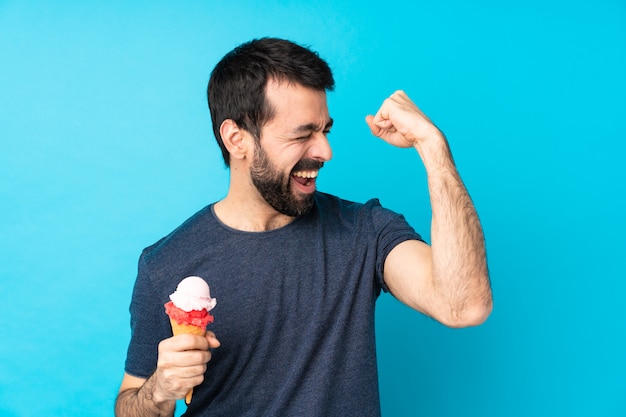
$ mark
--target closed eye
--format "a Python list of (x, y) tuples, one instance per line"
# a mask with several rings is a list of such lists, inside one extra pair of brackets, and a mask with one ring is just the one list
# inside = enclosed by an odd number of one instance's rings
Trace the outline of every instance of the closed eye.
[(321, 130), (325, 136), (329, 135), (334, 122), (332, 118), (331, 118), (324, 127), (323, 129), (319, 129), (321, 128), (312, 123), (299, 126), (294, 129), (292, 133), (297, 134), (301, 134), (301, 136), (296, 137), (296, 140), (303, 141), (311, 138), (314, 132)]
[[(296, 140), (301, 141), (305, 141), (311, 139), (313, 132), (311, 132), (305, 136), (301, 136), (296, 138)], [(330, 129), (326, 129), (321, 132), (325, 135), (323, 136), (328, 136), (331, 132), (331, 130)]]

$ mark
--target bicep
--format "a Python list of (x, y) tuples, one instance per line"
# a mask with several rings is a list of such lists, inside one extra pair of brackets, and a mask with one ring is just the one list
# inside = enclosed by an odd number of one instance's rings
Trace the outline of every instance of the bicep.
[(428, 244), (417, 240), (407, 240), (394, 247), (388, 255), (384, 264), (384, 280), (391, 293), (400, 301), (412, 308), (430, 316), (434, 315), (433, 289), (432, 268), (432, 249)]

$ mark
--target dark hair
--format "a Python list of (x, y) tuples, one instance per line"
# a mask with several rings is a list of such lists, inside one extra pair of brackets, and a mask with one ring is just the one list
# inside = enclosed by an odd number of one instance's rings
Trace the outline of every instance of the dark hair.
[(212, 71), (207, 90), (208, 103), (211, 115), (214, 134), (222, 152), (226, 165), (229, 166), (229, 154), (223, 143), (220, 133), (220, 126), (224, 120), (231, 119), (241, 128), (249, 132), (259, 141), (262, 126), (273, 118), (273, 110), (267, 101), (265, 91), (269, 79), (294, 83), (317, 90), (334, 90), (334, 81), (332, 72), (328, 65), (317, 53), (290, 41), (274, 38), (261, 38), (242, 44), (224, 56)]

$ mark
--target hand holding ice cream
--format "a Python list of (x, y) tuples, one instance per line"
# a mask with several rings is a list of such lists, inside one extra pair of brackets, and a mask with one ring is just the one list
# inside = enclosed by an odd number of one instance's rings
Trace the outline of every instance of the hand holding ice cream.
[[(192, 334), (202, 336), (206, 335), (206, 326), (214, 321), (214, 317), (208, 312), (214, 308), (217, 302), (215, 298), (211, 298), (209, 286), (202, 278), (195, 276), (191, 276), (184, 279), (179, 283), (175, 292), (170, 295), (170, 302), (165, 304), (165, 310), (169, 317), (174, 336), (181, 334)], [(192, 395), (193, 388), (185, 397), (185, 402), (189, 405)]]

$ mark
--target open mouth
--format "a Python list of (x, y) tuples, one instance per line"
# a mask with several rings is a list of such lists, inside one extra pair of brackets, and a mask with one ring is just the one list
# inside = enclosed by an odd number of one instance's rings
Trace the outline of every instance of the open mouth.
[(292, 178), (298, 183), (304, 186), (310, 186), (315, 184), (315, 181), (318, 175), (318, 170), (312, 170), (310, 171), (297, 171), (292, 174)]

